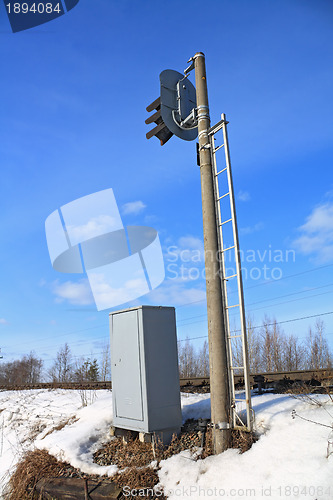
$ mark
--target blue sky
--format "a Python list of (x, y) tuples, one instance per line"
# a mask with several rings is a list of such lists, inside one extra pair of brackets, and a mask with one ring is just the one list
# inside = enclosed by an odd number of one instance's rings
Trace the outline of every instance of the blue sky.
[[(226, 112), (233, 170), (243, 263), (246, 307), (258, 326), (266, 314), (281, 321), (333, 311), (333, 183), (332, 178), (333, 132), (333, 6), (331, 0), (262, 0), (244, 1), (208, 0), (203, 11), (201, 2), (102, 0), (81, 0), (76, 8), (60, 18), (36, 28), (12, 34), (4, 6), (0, 5), (1, 108), (0, 112), (1, 210), (2, 236), (0, 249), (1, 257), (0, 345), (6, 360), (14, 359), (33, 350), (48, 362), (54, 357), (60, 345), (67, 341), (75, 355), (99, 354), (108, 336), (108, 311), (97, 311), (83, 275), (61, 274), (52, 269), (46, 243), (44, 224), (47, 217), (57, 208), (78, 198), (109, 188), (113, 189), (125, 225), (150, 225), (158, 231), (164, 252), (166, 281), (152, 293), (122, 307), (140, 304), (176, 305), (179, 340), (207, 335), (204, 279), (200, 278), (203, 265), (198, 259), (202, 245), (201, 190), (194, 142), (186, 142), (174, 137), (162, 148), (156, 138), (146, 141), (145, 107), (159, 96), (159, 73), (165, 69), (185, 70), (188, 59), (198, 51), (205, 52), (212, 125)], [(314, 319), (281, 324), (285, 332), (305, 336)], [(322, 316), (331, 347), (333, 343), (333, 315)]]

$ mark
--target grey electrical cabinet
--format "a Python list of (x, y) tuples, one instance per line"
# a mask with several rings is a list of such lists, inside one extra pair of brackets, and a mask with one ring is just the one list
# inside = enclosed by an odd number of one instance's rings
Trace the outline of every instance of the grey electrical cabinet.
[(149, 433), (170, 434), (179, 433), (182, 421), (181, 414), (175, 312), (174, 307), (141, 306), (133, 308), (110, 313), (111, 359), (113, 407), (113, 425), (117, 428)]

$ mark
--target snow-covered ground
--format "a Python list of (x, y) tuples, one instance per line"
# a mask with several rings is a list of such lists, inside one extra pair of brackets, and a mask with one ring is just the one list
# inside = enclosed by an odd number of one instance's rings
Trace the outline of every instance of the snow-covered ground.
[[(256, 428), (261, 436), (248, 452), (241, 454), (233, 448), (222, 454), (195, 461), (188, 450), (161, 462), (160, 482), (169, 497), (198, 499), (227, 497), (236, 499), (245, 498), (297, 499), (326, 500), (333, 498), (333, 454), (327, 459), (327, 449), (330, 430), (327, 426), (333, 425), (333, 404), (327, 396), (315, 396), (320, 401), (329, 401), (324, 407), (309, 404), (286, 395), (263, 394), (253, 396), (253, 404), (256, 415)], [(35, 390), (16, 392), (0, 392), (0, 493), (16, 463), (27, 449), (44, 448), (59, 459), (66, 461), (85, 472), (112, 475), (117, 470), (116, 466), (99, 466), (92, 461), (92, 455), (102, 443), (110, 439), (109, 430), (112, 423), (111, 391), (101, 391), (82, 393), (72, 390)], [(210, 400), (207, 394), (182, 394), (183, 419), (192, 418), (206, 418), (210, 416)], [(291, 413), (294, 408), (301, 417), (326, 425), (318, 425), (298, 418), (292, 419)], [(82, 407), (82, 399), (86, 399), (87, 406)]]

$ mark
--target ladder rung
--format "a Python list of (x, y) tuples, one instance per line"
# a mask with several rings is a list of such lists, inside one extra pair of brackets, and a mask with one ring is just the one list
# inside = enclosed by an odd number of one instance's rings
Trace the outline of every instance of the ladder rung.
[(239, 307), (239, 304), (237, 304), (235, 305), (227, 306), (226, 309), (235, 308), (235, 307)]
[(237, 338), (242, 338), (242, 335), (235, 335), (233, 336), (229, 336), (226, 338), (230, 339)]
[(225, 168), (221, 170), (215, 174), (217, 176), (226, 171), (227, 169), (227, 167), (225, 167)]
[(228, 192), (223, 195), (219, 197), (218, 197), (217, 201), (218, 201), (227, 196), (231, 193), (229, 192)]
[(228, 247), (223, 249), (222, 252), (224, 252), (228, 250), (236, 248), (235, 247), (235, 245)]
[(216, 148), (215, 147), (213, 153), (214, 151), (214, 153), (220, 149), (225, 145), (223, 144), (221, 145)]
[(233, 367), (233, 366), (229, 368), (232, 370), (244, 370), (244, 366), (237, 367)]
[(228, 276), (222, 279), (227, 280), (229, 279), (237, 276), (237, 272), (236, 274)]
[(232, 219), (232, 218), (229, 219), (220, 223), (219, 225), (220, 227), (225, 224), (233, 220)]

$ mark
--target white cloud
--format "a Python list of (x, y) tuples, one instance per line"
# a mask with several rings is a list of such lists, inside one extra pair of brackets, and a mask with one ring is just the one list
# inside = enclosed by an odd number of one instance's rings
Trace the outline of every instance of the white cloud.
[(202, 239), (189, 235), (182, 237), (179, 240), (179, 246), (184, 249), (199, 250), (203, 251), (204, 246), (203, 243)]
[(204, 271), (204, 244), (202, 238), (188, 234), (179, 238), (174, 245), (172, 239), (167, 240), (168, 245), (164, 250), (164, 257), (166, 269), (166, 273), (169, 278), (164, 281), (161, 285), (149, 294), (149, 299), (151, 303), (177, 306), (190, 303), (197, 302), (202, 305), (206, 299)]
[(302, 253), (306, 255), (313, 255), (317, 262), (324, 263), (333, 260), (333, 201), (317, 206), (306, 219), (305, 223), (297, 229), (301, 235), (293, 241), (293, 245)]
[(149, 292), (149, 289), (145, 277), (139, 277), (128, 280), (122, 283), (117, 287), (110, 285), (108, 278), (100, 274), (91, 272), (89, 276), (90, 281), (94, 294), (95, 302), (97, 306), (98, 310), (102, 310), (123, 304), (136, 299), (141, 296)]
[[(144, 223), (150, 226), (151, 225), (156, 224), (158, 221), (158, 217), (155, 215), (146, 215), (144, 218)], [(161, 234), (161, 231), (159, 231), (159, 234)]]
[(249, 192), (240, 190), (238, 193), (237, 198), (239, 201), (246, 202), (250, 200), (251, 198)]
[(0, 324), (5, 325), (7, 325), (9, 323), (6, 319), (2, 318), (0, 318)]
[(307, 233), (323, 233), (328, 234), (332, 237), (333, 227), (333, 203), (326, 203), (326, 204), (316, 207), (311, 214), (307, 218), (305, 224), (299, 228), (301, 230)]
[(67, 228), (71, 241), (72, 240), (73, 244), (79, 242), (85, 241), (97, 236), (101, 235), (106, 234), (118, 228), (118, 223), (117, 219), (111, 216), (107, 215), (102, 215), (89, 219), (86, 224), (80, 225), (68, 225)]
[(178, 260), (181, 261), (188, 262), (192, 261), (199, 262), (204, 262), (204, 245), (203, 240), (197, 237), (191, 235), (187, 235), (179, 238), (177, 244), (172, 244), (168, 245), (164, 254), (165, 260), (167, 262), (174, 262)]
[(140, 201), (131, 202), (127, 203), (122, 206), (122, 211), (124, 215), (136, 215), (142, 212), (146, 207), (146, 206), (143, 202), (139, 200)]
[(186, 283), (180, 279), (170, 279), (165, 281), (156, 289), (150, 293), (149, 298), (150, 302), (157, 305), (165, 305), (178, 306), (197, 302), (199, 306), (204, 304), (206, 299), (205, 289), (201, 288), (199, 283), (197, 287), (192, 287), (186, 286)]
[(61, 284), (57, 281), (53, 283), (52, 287), (52, 291), (56, 297), (56, 302), (62, 302), (66, 299), (70, 304), (77, 305), (89, 305), (95, 302), (94, 301), (89, 284), (88, 279), (82, 279), (77, 282), (68, 281)]
[(264, 228), (264, 224), (261, 222), (259, 222), (252, 226), (242, 227), (241, 227), (239, 231), (241, 235), (246, 235), (251, 234), (255, 232), (257, 232), (263, 229)]
[(330, 189), (327, 193), (326, 191), (325, 198), (328, 199), (333, 199), (333, 189)]

